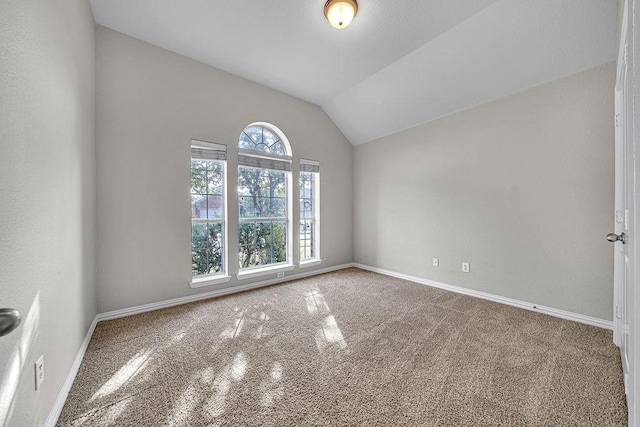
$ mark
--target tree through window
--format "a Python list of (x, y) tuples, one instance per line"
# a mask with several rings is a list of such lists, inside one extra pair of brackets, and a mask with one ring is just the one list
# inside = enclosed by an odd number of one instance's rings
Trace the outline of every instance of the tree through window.
[(300, 203), (300, 228), (299, 237), (300, 259), (301, 264), (320, 259), (319, 250), (319, 162), (310, 160), (300, 159), (299, 189)]
[(290, 209), (289, 205), (291, 178), (291, 152), (290, 147), (283, 134), (273, 126), (265, 124), (253, 124), (244, 129), (239, 138), (238, 196), (239, 210), (239, 268), (244, 269), (289, 262), (290, 232)]
[(202, 141), (191, 140), (191, 213), (192, 223), (191, 236), (192, 258), (192, 276), (198, 277), (225, 273), (225, 258), (224, 254), (225, 240), (225, 219), (224, 171), (226, 156), (226, 146)]

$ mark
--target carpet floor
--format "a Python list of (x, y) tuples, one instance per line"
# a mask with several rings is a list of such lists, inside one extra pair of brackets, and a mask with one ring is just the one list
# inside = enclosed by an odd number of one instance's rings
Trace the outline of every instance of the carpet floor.
[(62, 426), (518, 426), (624, 426), (628, 420), (619, 354), (609, 331), (352, 268), (246, 292), (98, 323), (57, 425)]

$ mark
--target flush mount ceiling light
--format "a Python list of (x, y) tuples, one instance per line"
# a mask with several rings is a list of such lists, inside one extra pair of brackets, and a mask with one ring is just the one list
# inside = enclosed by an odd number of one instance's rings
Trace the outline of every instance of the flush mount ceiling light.
[(339, 29), (344, 28), (350, 24), (357, 12), (358, 9), (357, 0), (328, 0), (324, 7), (324, 13), (327, 19), (332, 26)]

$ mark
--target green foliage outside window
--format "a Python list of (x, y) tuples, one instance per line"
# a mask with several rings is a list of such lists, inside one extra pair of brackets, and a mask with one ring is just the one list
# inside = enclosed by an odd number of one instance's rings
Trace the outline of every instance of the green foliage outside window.
[[(239, 268), (246, 268), (277, 263), (286, 261), (286, 177), (285, 172), (240, 166), (239, 171), (239, 185), (238, 189), (240, 222), (239, 227)], [(256, 217), (256, 221), (249, 220)]]
[(223, 251), (222, 238), (222, 223), (194, 223), (192, 226), (192, 275), (212, 274), (222, 272)]
[(191, 194), (192, 216), (192, 276), (218, 273), (223, 271), (223, 214), (224, 210), (223, 179), (223, 165), (220, 161), (192, 160), (191, 165)]

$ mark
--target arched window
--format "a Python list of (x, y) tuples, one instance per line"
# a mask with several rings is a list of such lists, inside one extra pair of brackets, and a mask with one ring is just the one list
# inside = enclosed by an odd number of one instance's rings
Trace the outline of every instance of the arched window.
[(255, 151), (272, 154), (278, 156), (291, 156), (291, 152), (289, 144), (275, 132), (263, 124), (254, 124), (245, 128), (239, 138), (238, 144), (240, 149), (252, 150)]
[(240, 274), (245, 270), (263, 267), (289, 266), (292, 262), (291, 255), (291, 149), (288, 140), (278, 128), (268, 123), (255, 123), (245, 127), (238, 140), (239, 154), (238, 161), (239, 245), (238, 249)]

